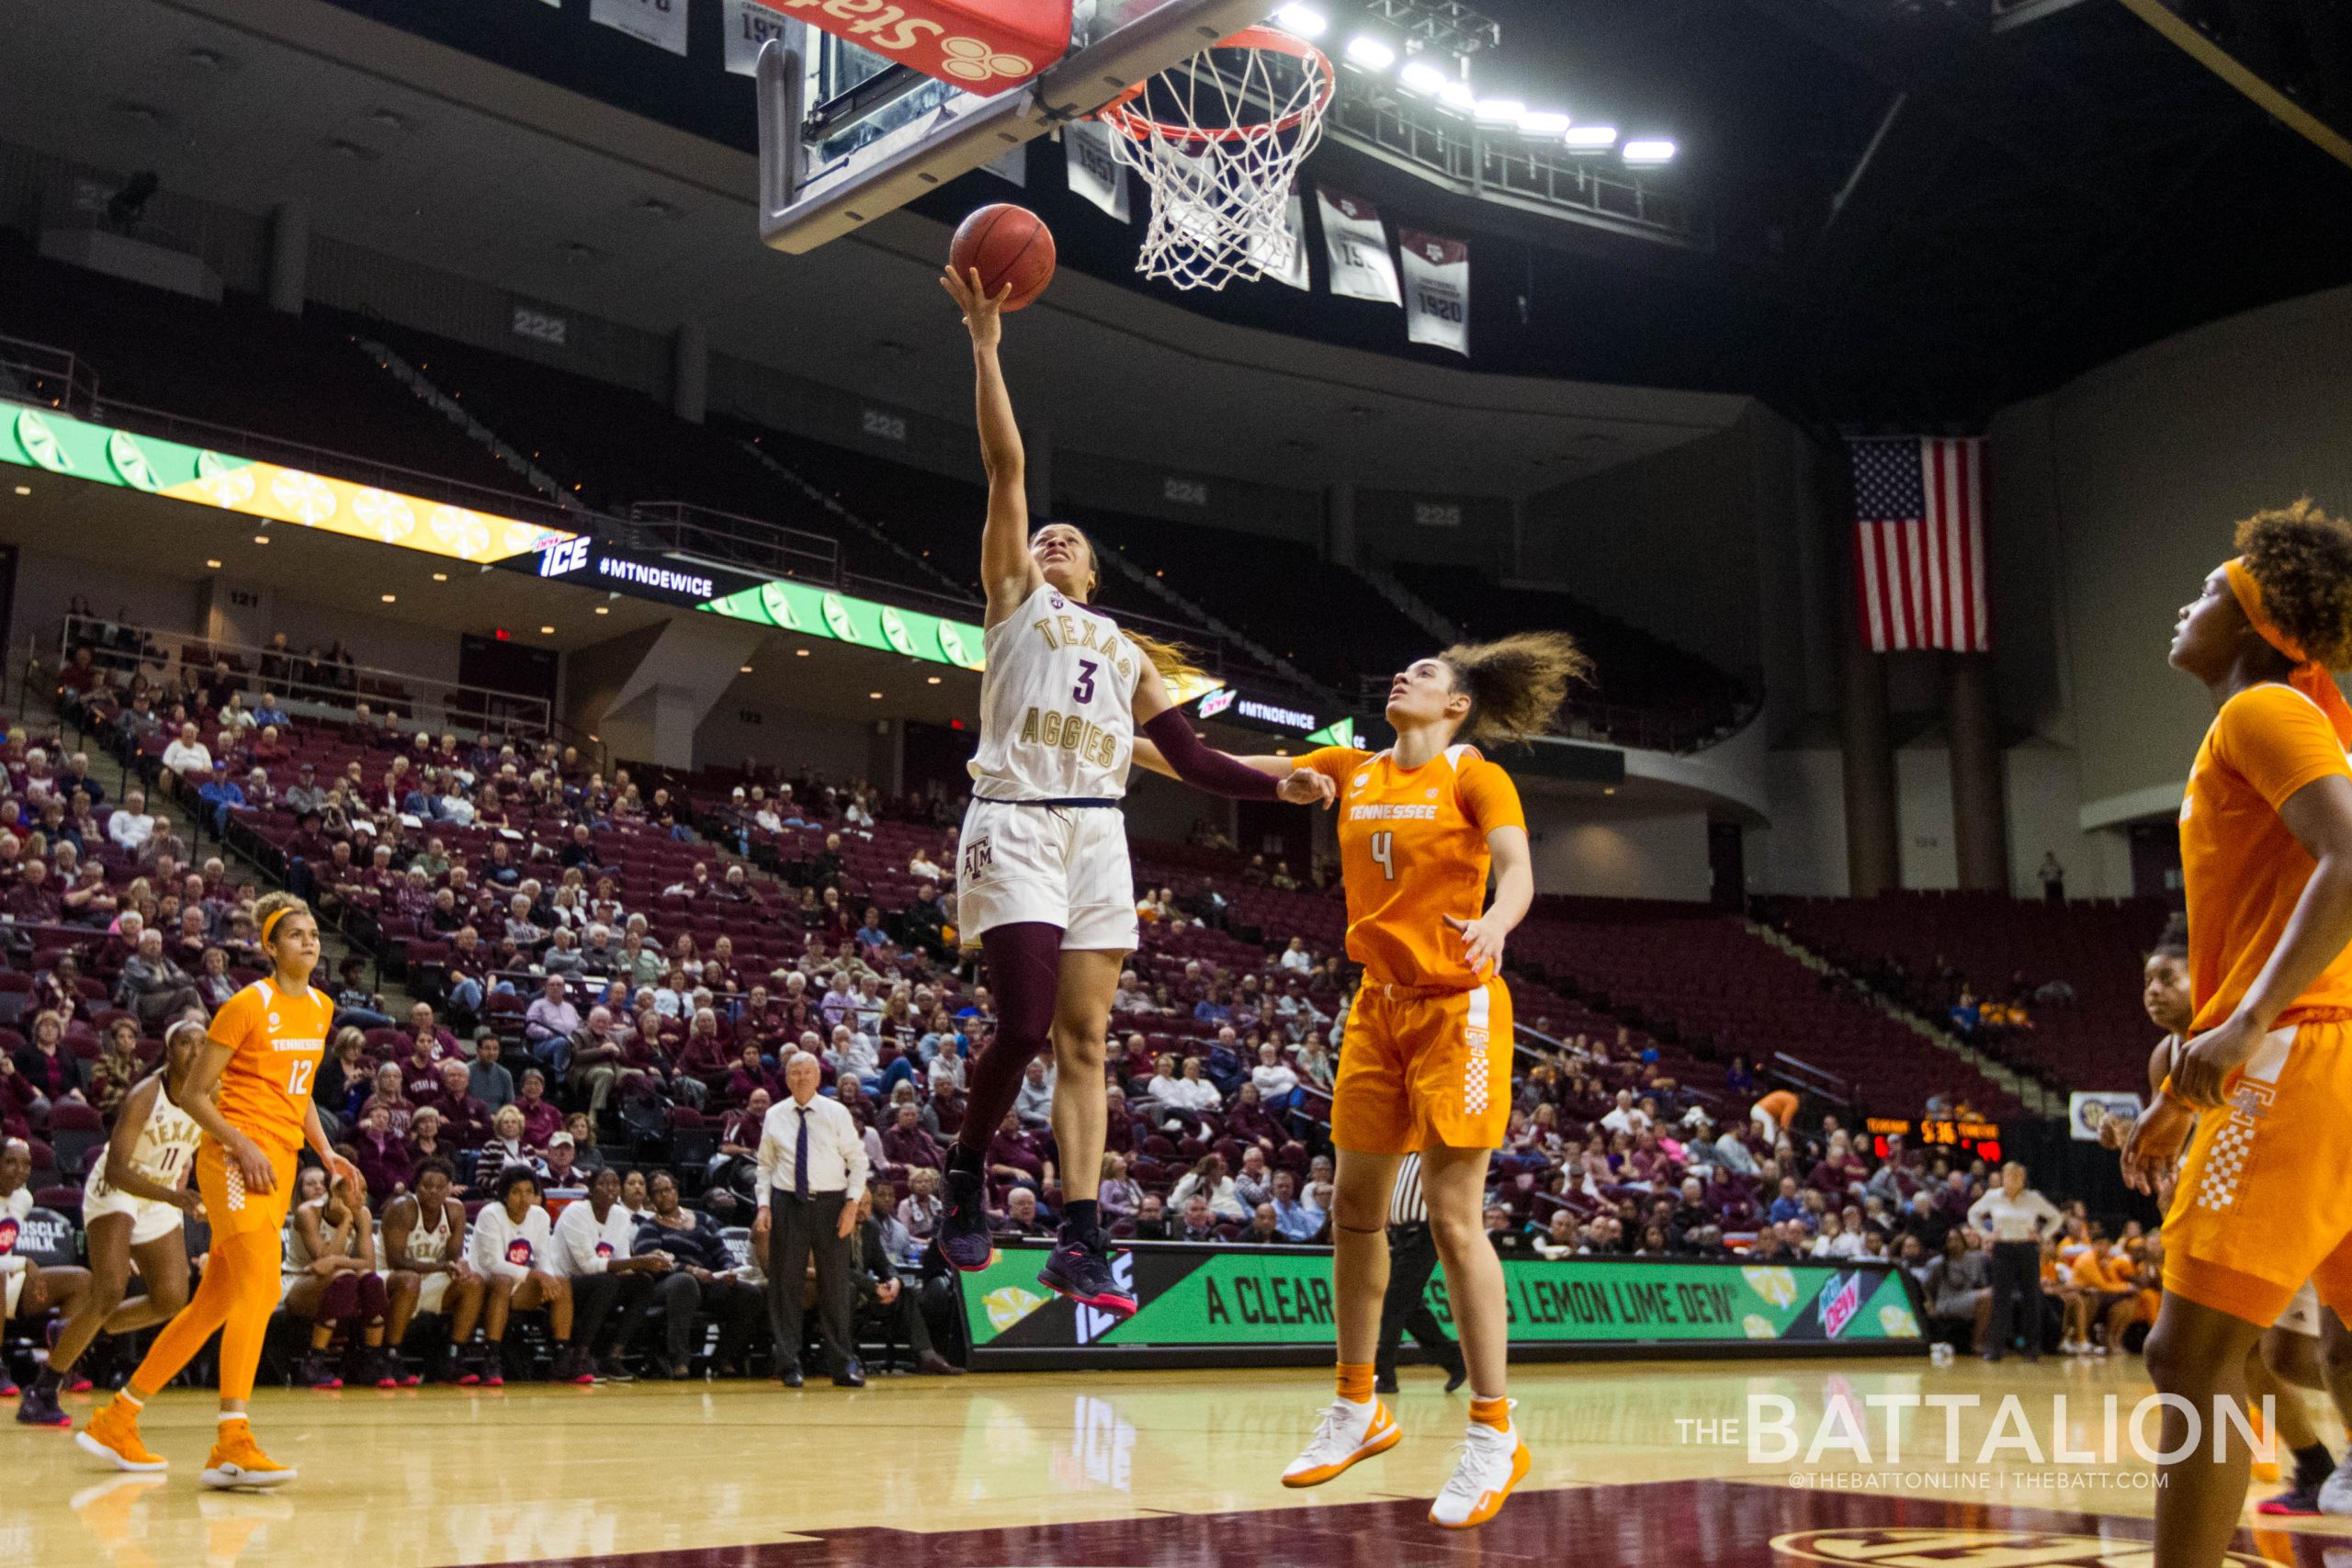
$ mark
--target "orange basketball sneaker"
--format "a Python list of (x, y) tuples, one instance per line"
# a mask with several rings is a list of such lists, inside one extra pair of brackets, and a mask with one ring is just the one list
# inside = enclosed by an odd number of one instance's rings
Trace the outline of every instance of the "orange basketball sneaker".
[(1339, 1398), (1326, 1410), (1306, 1450), (1283, 1472), (1282, 1484), (1291, 1488), (1311, 1487), (1329, 1482), (1362, 1460), (1382, 1453), (1400, 1441), (1402, 1435), (1385, 1402), (1375, 1399), (1363, 1403)]
[(119, 1394), (99, 1410), (75, 1437), (77, 1446), (96, 1456), (108, 1461), (122, 1470), (136, 1472), (156, 1472), (165, 1470), (169, 1461), (143, 1447), (138, 1429), (138, 1404)]
[(293, 1468), (278, 1464), (261, 1450), (252, 1436), (249, 1423), (243, 1418), (224, 1419), (199, 1480), (206, 1485), (218, 1488), (269, 1488), (295, 1480), (298, 1472)]
[(1532, 1456), (1512, 1425), (1500, 1428), (1475, 1420), (1468, 1429), (1455, 1471), (1430, 1508), (1430, 1521), (1444, 1529), (1469, 1529), (1484, 1524), (1496, 1516), (1531, 1467)]

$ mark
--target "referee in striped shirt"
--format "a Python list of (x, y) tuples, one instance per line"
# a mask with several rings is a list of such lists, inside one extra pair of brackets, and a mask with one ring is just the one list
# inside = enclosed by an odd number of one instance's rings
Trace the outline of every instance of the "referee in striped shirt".
[(1422, 1192), (1420, 1155), (1407, 1154), (1399, 1166), (1393, 1191), (1388, 1224), (1390, 1270), (1375, 1356), (1375, 1392), (1396, 1393), (1396, 1363), (1402, 1335), (1408, 1330), (1426, 1356), (1447, 1370), (1446, 1392), (1451, 1394), (1467, 1380), (1460, 1347), (1448, 1335), (1424, 1299), (1426, 1288), (1439, 1263)]

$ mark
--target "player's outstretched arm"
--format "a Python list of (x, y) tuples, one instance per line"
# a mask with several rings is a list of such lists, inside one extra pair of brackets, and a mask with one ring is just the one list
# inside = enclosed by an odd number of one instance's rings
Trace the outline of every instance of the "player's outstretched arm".
[(990, 298), (975, 268), (960, 278), (951, 268), (942, 278), (942, 286), (958, 305), (972, 340), (976, 381), (976, 419), (989, 485), (988, 509), (983, 533), (981, 570), (987, 596), (986, 624), (993, 627), (1040, 586), (1042, 577), (1030, 550), (1025, 484), (1025, 451), (998, 354), (1001, 334), (1001, 309), (1012, 285)]
[(1133, 714), (1136, 728), (1135, 760), (1203, 791), (1229, 798), (1307, 801), (1329, 798), (1329, 782), (1312, 783), (1321, 775), (1306, 775), (1310, 782), (1302, 783), (1285, 758), (1242, 760), (1204, 746), (1176, 705), (1156, 667), (1147, 660), (1142, 667), (1133, 701)]

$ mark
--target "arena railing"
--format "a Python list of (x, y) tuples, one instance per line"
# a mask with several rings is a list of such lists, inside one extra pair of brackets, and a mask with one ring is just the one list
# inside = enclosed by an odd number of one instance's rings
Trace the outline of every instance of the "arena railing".
[(705, 557), (720, 565), (742, 567), (792, 579), (838, 587), (846, 585), (840, 542), (833, 538), (681, 500), (632, 504), (623, 536), (638, 547)]
[[(534, 736), (548, 736), (601, 760), (602, 747), (556, 718), (549, 700), (354, 662), (337, 667), (351, 679), (298, 680), (293, 667), (308, 662), (305, 653), (220, 640), (186, 631), (133, 625), (93, 615), (69, 615), (61, 622), (56, 668), (62, 670), (77, 647), (90, 646), (96, 662), (126, 676), (176, 662), (200, 675), (209, 672), (213, 662), (225, 656), (256, 698), (265, 690), (278, 695), (290, 716), (342, 724), (350, 722), (356, 705), (365, 701), (374, 711), (403, 720), (409, 729), (479, 731), (514, 728)], [(287, 671), (264, 679), (264, 660), (285, 662)]]
[(97, 400), (97, 377), (96, 369), (67, 349), (0, 335), (0, 394), (75, 413), (92, 407)]
[(1862, 1102), (1858, 1083), (1786, 1053), (1775, 1053), (1764, 1067), (1768, 1075), (1795, 1089), (1830, 1101), (1849, 1112), (1859, 1111)]

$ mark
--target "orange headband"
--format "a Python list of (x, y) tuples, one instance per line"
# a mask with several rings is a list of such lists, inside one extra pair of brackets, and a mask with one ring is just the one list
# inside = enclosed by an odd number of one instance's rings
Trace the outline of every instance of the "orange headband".
[(2295, 666), (2288, 683), (2312, 700), (2325, 714), (2340, 743), (2352, 749), (2352, 705), (2347, 703), (2329, 670), (2315, 660), (2267, 614), (2259, 583), (2241, 556), (2226, 561), (2223, 570), (2233, 592), (2257, 635)]
[(272, 930), (277, 922), (296, 910), (296, 905), (278, 908), (263, 919), (259, 928), (261, 940), (265, 943), (269, 942)]

